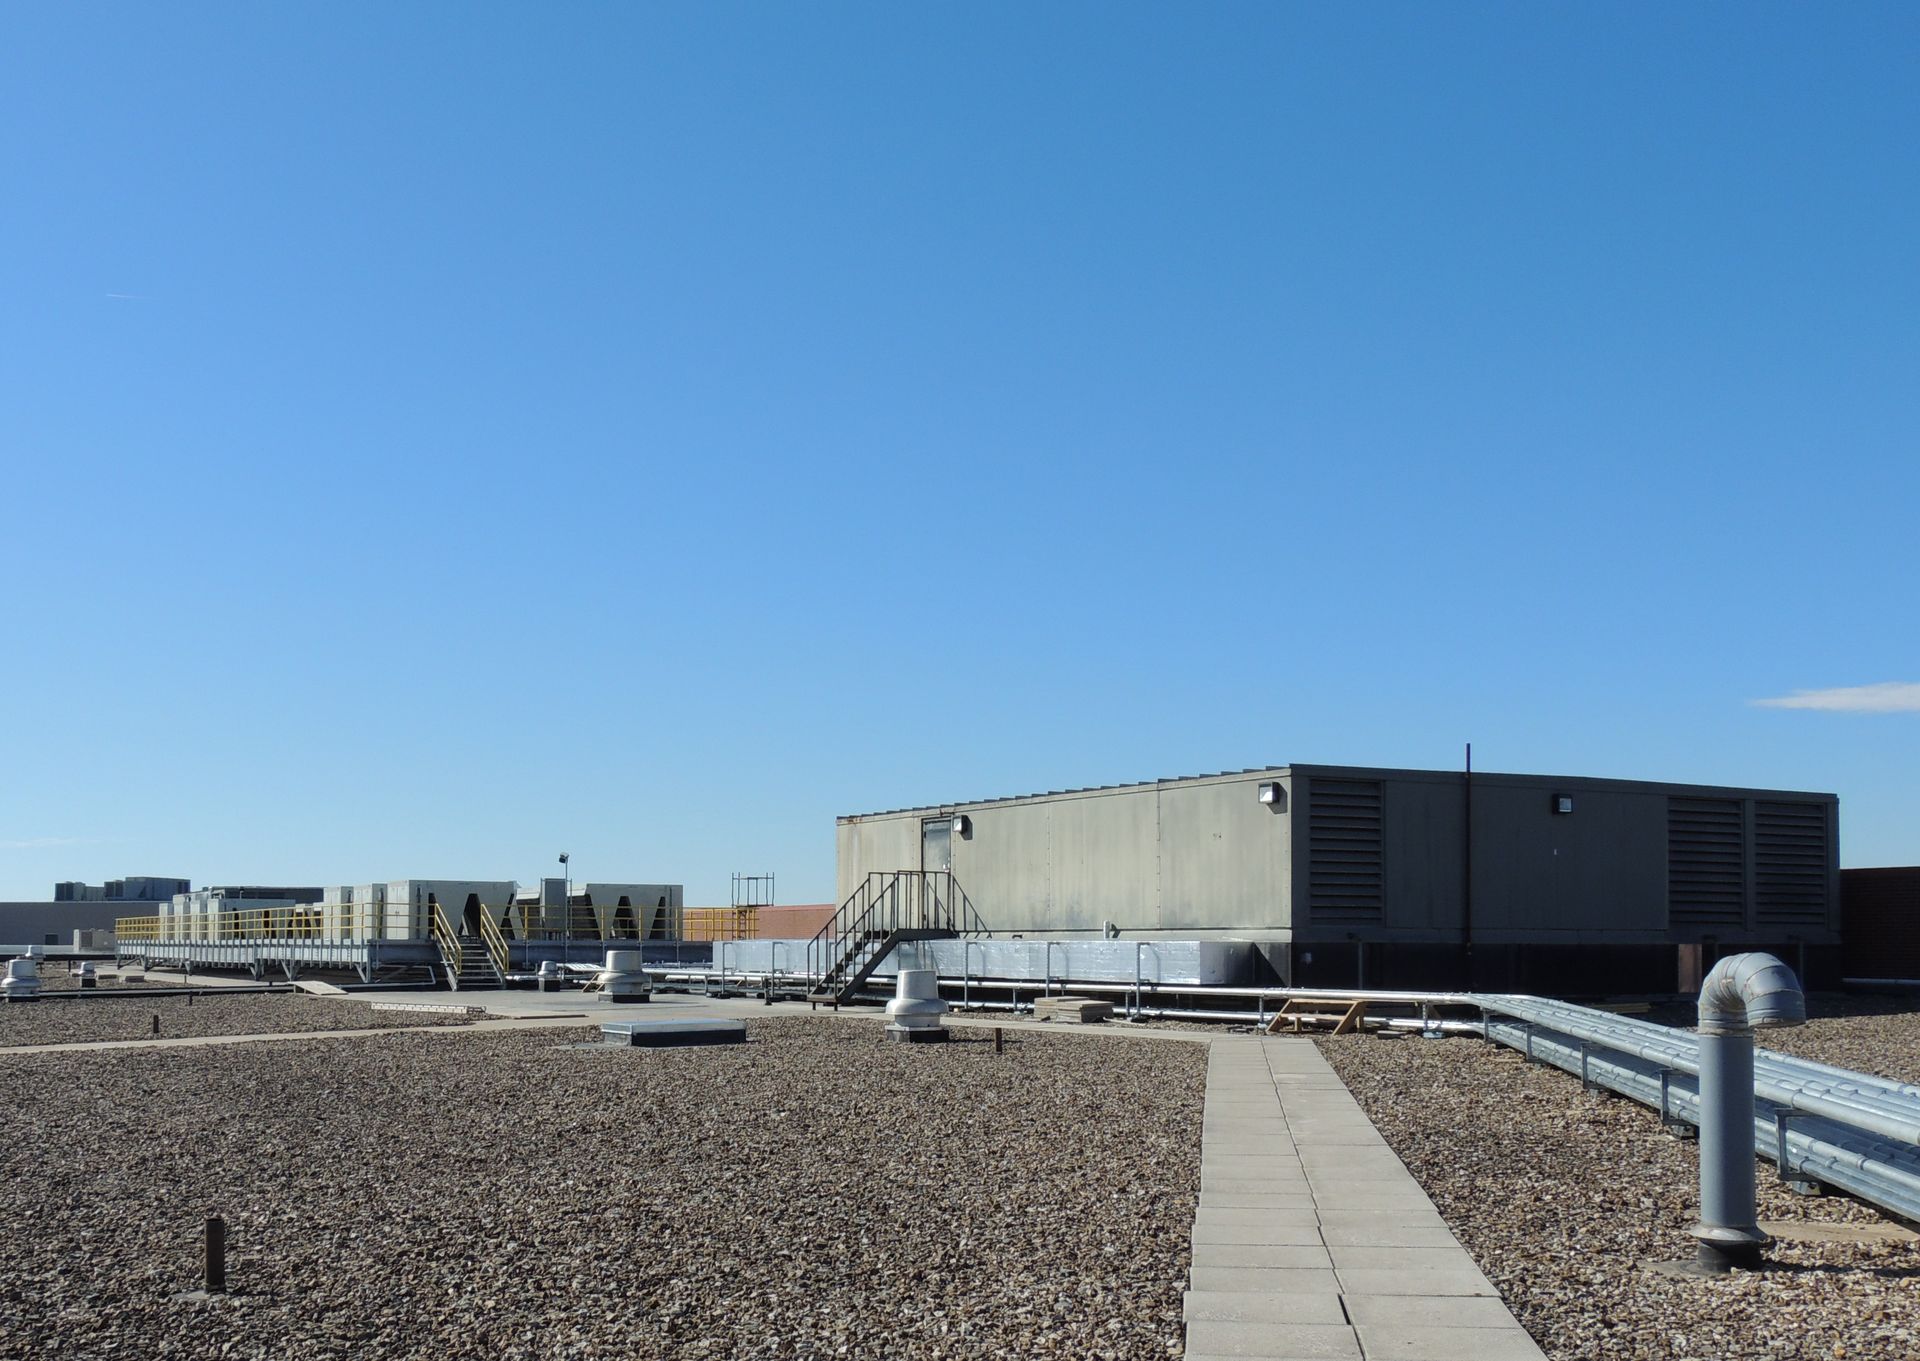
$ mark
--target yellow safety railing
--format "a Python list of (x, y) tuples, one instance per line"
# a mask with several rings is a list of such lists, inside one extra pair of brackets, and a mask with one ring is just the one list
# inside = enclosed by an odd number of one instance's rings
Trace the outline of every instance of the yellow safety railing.
[(759, 912), (756, 907), (717, 907), (713, 908), (687, 908), (682, 910), (682, 938), (691, 941), (709, 941), (753, 939), (757, 936)]
[(503, 933), (491, 910), (483, 907), (478, 914), (481, 925), (481, 938), (498, 974), (504, 979), (509, 971), (510, 951)]
[[(643, 904), (612, 905), (575, 903), (567, 909), (554, 904), (516, 903), (512, 910), (512, 919), (527, 938), (576, 939), (678, 939), (687, 928), (681, 907)], [(742, 929), (738, 924), (723, 924), (710, 929), (732, 932)], [(733, 935), (696, 936), (688, 934), (685, 939), (740, 938)], [(733, 912), (731, 908), (695, 909), (723, 914)], [(745, 924), (746, 933), (751, 936), (755, 920), (750, 918)]]
[[(512, 918), (518, 922), (520, 930), (529, 938), (547, 937), (557, 939), (608, 938), (613, 909), (581, 903), (564, 906), (556, 904), (516, 903), (512, 910)], [(626, 909), (633, 912), (638, 921), (639, 909)]]
[(555, 905), (532, 903), (517, 903), (512, 910), (519, 923), (520, 931), (525, 938), (532, 939), (544, 936), (558, 938), (565, 934), (567, 925), (566, 910)]
[(379, 938), (386, 927), (386, 906), (330, 903), (316, 903), (287, 906), (174, 913), (116, 919), (116, 938), (129, 944), (165, 941), (228, 942), (265, 939), (342, 942), (357, 942)]
[(464, 965), (463, 950), (458, 934), (452, 930), (441, 907), (436, 902), (431, 909), (430, 927), (435, 940), (456, 977), (462, 973)]

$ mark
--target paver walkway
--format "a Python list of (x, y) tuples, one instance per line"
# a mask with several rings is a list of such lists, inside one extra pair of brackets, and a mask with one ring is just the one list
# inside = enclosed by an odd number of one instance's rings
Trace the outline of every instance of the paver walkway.
[(1278, 1361), (1544, 1361), (1544, 1357), (1309, 1039), (1222, 1038), (1211, 1045), (1203, 1128), (1201, 1196), (1194, 1226), (1191, 1288), (1185, 1298), (1187, 1361), (1245, 1358)]
[(457, 1036), (501, 1030), (584, 1026), (588, 1023), (577, 1014), (571, 1015), (478, 1018), (464, 1025), (431, 1025), (188, 1036), (141, 1037), (131, 1039), (72, 1041), (10, 1046), (0, 1045), (0, 1057), (76, 1051), (210, 1047), (239, 1044), (285, 1043), (398, 1035)]

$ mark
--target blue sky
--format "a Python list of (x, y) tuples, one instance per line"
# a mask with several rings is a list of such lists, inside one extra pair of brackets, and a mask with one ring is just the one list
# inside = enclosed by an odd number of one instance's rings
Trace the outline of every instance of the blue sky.
[[(1297, 760), (1453, 767), (1471, 739), (1479, 768), (1836, 790), (1848, 865), (1920, 861), (1920, 668), (1914, 626), (1920, 398), (1920, 11), (1909, 5), (1101, 5), (14, 5), (0, 19), (0, 572), (0, 898), (41, 898), (55, 878), (181, 873), (201, 882), (339, 882), (412, 875), (536, 878), (567, 848), (581, 877), (683, 879), (691, 901), (725, 901), (730, 870), (777, 871), (785, 901), (830, 897), (835, 813)], [(1881, 689), (1782, 708), (1753, 701), (1873, 684)]]

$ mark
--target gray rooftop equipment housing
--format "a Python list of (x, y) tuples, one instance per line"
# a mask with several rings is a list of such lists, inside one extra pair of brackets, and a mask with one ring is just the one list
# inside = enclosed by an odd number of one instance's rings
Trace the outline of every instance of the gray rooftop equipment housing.
[(1285, 982), (1383, 986), (1499, 986), (1571, 991), (1605, 977), (1606, 987), (1694, 988), (1705, 961), (1736, 949), (1771, 948), (1818, 978), (1838, 944), (1837, 798), (1831, 794), (1577, 777), (1293, 764), (1166, 780), (896, 810), (837, 819), (837, 867), (842, 900), (871, 870), (951, 869), (994, 934), (1098, 938), (1111, 921), (1123, 938), (1254, 939)]

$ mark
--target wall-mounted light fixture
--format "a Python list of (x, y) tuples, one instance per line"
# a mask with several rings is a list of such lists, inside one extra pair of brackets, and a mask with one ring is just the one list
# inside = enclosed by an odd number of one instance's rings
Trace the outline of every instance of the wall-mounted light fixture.
[(1286, 811), (1287, 797), (1285, 787), (1277, 781), (1261, 783), (1258, 787), (1258, 798), (1260, 803), (1267, 806), (1271, 812), (1278, 813)]
[(1574, 810), (1574, 801), (1571, 795), (1555, 793), (1552, 800), (1552, 812), (1556, 815), (1570, 815)]
[(951, 822), (952, 833), (964, 839), (970, 838), (972, 831), (972, 826), (970, 818), (963, 814), (953, 815)]

